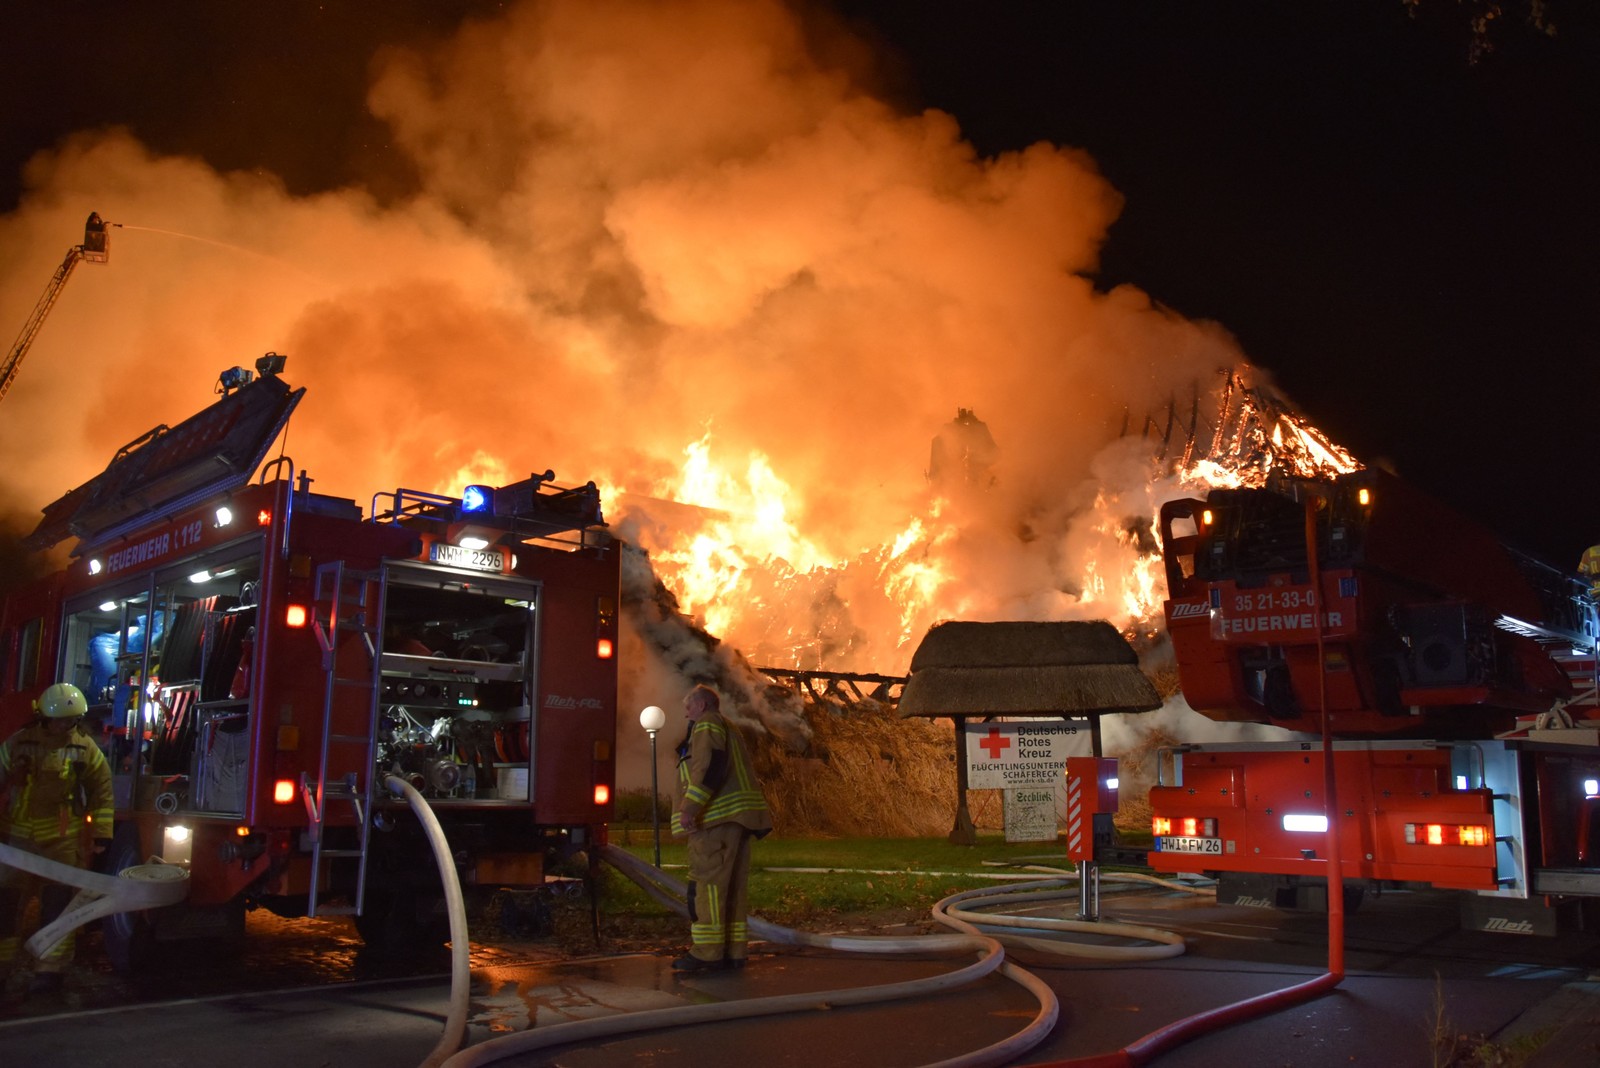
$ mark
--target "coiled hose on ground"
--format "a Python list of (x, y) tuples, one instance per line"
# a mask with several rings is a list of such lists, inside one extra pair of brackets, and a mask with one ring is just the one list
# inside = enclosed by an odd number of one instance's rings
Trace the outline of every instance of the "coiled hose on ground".
[[(470, 980), (455, 979), (446, 1035), (423, 1068), (476, 1068), (549, 1047), (655, 1029), (896, 1000), (939, 993), (964, 986), (996, 972), (1026, 989), (1038, 1002), (1038, 1010), (1024, 1029), (985, 1048), (939, 1062), (930, 1068), (977, 1068), (1008, 1063), (1035, 1047), (1048, 1036), (1058, 1017), (1059, 1005), (1053, 990), (1034, 974), (1005, 960), (1002, 942), (1021, 943), (1038, 952), (1123, 960), (1167, 957), (1183, 952), (1182, 938), (1172, 933), (1135, 925), (1023, 918), (976, 910), (981, 907), (1038, 903), (1065, 897), (1066, 878), (996, 890), (987, 889), (954, 895), (935, 906), (934, 919), (959, 933), (905, 937), (822, 935), (792, 930), (752, 916), (749, 926), (752, 936), (769, 942), (861, 954), (977, 954), (977, 960), (945, 974), (895, 983), (663, 1009), (571, 1022), (497, 1037), (439, 1060), (439, 1053), (460, 1043), (456, 1020), (464, 1017)], [(685, 916), (685, 884), (616, 847), (602, 846), (598, 856), (635, 881), (660, 903)], [(1147, 946), (1088, 945), (1016, 934), (1021, 929), (1091, 932), (1149, 941)], [(452, 904), (452, 940), (466, 945), (464, 914), (459, 932)], [(977, 925), (1011, 928), (991, 935), (981, 932)], [(445, 873), (449, 854), (445, 848), (440, 872)], [(454, 881), (452, 867), (445, 882)]]

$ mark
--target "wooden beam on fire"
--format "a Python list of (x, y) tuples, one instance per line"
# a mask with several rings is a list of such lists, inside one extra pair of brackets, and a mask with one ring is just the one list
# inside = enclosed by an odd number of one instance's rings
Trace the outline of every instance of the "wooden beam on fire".
[(858, 702), (869, 700), (895, 705), (906, 680), (903, 676), (764, 667), (755, 669), (781, 685), (803, 691), (819, 702), (842, 699)]

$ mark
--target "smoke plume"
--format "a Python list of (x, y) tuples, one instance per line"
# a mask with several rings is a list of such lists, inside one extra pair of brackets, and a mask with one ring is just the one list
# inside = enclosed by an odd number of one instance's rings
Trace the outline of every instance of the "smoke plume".
[[(452, 492), (467, 481), (510, 481), (551, 466), (560, 481), (597, 481), (609, 492), (611, 519), (656, 558), (688, 613), (748, 614), (751, 644), (804, 665), (900, 672), (924, 626), (938, 618), (1056, 618), (1105, 616), (1104, 579), (1121, 582), (1115, 558), (1085, 569), (1101, 538), (1085, 517), (1152, 514), (1150, 471), (1124, 452), (1105, 453), (1128, 411), (1143, 412), (1241, 358), (1220, 327), (1182, 320), (1134, 288), (1096, 289), (1097, 260), (1121, 201), (1084, 151), (1043, 143), (993, 157), (979, 156), (949, 113), (905, 113), (874, 93), (871, 56), (840, 27), (773, 0), (524, 0), (428, 49), (389, 49), (375, 59), (368, 102), (421, 176), (416, 195), (383, 203), (359, 187), (295, 197), (271, 173), (220, 173), (198, 159), (156, 155), (123, 129), (85, 130), (30, 161), (22, 207), (0, 219), (0, 320), (20, 323), (91, 209), (116, 224), (109, 265), (80, 267), (25, 364), (0, 421), (0, 508), (27, 516), (100, 469), (119, 445), (203, 407), (219, 371), (270, 350), (288, 354), (287, 380), (308, 387), (285, 448), (321, 491), (367, 500), (398, 485)], [(997, 448), (981, 485), (929, 483), (929, 443), (961, 408), (987, 423)], [(737, 559), (711, 565), (743, 576), (709, 597), (690, 590), (692, 540), (715, 523), (733, 524)], [(672, 656), (641, 638), (657, 658), (636, 685), (662, 688)], [(625, 707), (677, 699), (654, 691), (626, 693)], [(687, 472), (698, 456), (707, 474), (697, 490)]]

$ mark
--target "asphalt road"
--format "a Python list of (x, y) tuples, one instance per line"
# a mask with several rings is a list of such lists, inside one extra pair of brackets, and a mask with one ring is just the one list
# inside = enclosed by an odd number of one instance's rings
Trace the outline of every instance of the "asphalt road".
[[(76, 975), (65, 1000), (13, 999), (0, 1004), (0, 1045), (5, 1062), (121, 1066), (411, 1065), (420, 1063), (439, 1040), (448, 998), (448, 978), (439, 959), (399, 964), (366, 960), (354, 933), (340, 920), (256, 923), (243, 957), (209, 963), (177, 954), (136, 985), (94, 970)], [(1441, 1043), (1491, 1041), (1510, 1051), (1542, 1040), (1536, 1066), (1600, 1063), (1600, 939), (1588, 934), (1546, 939), (1456, 931), (1455, 899), (1449, 894), (1398, 893), (1370, 899), (1348, 920), (1345, 982), (1325, 997), (1203, 1037), (1156, 1060), (1167, 1066), (1437, 1065), (1450, 1063)], [(1189, 943), (1184, 956), (1143, 964), (1053, 963), (1030, 965), (1061, 997), (1061, 1018), (1045, 1042), (1012, 1063), (1029, 1064), (1109, 1052), (1189, 1014), (1286, 987), (1321, 973), (1327, 960), (1323, 917), (1231, 906), (1161, 891), (1106, 896), (1106, 917), (1177, 930)], [(994, 1042), (1021, 1029), (1034, 1012), (1033, 998), (1012, 983), (994, 976), (953, 992), (874, 1007), (828, 1007), (806, 1013), (592, 1040), (505, 1062), (520, 1065), (606, 1066), (624, 1063), (719, 1065), (927, 1064)], [(468, 1043), (575, 1019), (894, 981), (948, 971), (953, 962), (921, 958), (866, 959), (762, 946), (746, 971), (681, 979), (670, 973), (669, 954), (606, 954), (568, 960), (541, 943), (475, 944)]]

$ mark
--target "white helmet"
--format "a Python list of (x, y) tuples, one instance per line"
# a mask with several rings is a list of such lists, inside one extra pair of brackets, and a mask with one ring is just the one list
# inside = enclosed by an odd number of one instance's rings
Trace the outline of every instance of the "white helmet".
[(81, 690), (69, 683), (56, 683), (44, 690), (34, 705), (45, 718), (71, 718), (84, 716), (87, 711), (87, 702)]

